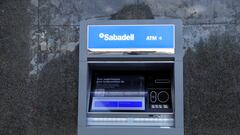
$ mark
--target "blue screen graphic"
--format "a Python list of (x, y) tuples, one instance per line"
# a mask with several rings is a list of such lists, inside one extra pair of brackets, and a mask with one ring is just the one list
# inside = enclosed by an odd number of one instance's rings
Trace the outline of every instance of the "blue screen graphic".
[(161, 49), (173, 49), (175, 45), (175, 26), (170, 24), (168, 25), (89, 25), (88, 28), (88, 49), (119, 49), (124, 48), (131, 49), (148, 49), (152, 48)]
[(140, 107), (141, 109), (142, 105), (142, 102), (140, 101), (96, 101), (95, 103), (95, 107), (103, 107), (116, 108), (120, 108), (124, 107), (122, 108), (131, 107), (135, 107), (139, 108)]

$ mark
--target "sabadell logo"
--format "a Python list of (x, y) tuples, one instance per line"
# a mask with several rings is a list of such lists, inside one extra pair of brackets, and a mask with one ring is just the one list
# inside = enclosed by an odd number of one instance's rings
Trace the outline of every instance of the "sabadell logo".
[(123, 41), (128, 40), (129, 41), (134, 40), (134, 34), (125, 34), (121, 35), (109, 34), (99, 33), (99, 38), (100, 38), (106, 41), (110, 41), (108, 40), (112, 41), (116, 40), (117, 41)]

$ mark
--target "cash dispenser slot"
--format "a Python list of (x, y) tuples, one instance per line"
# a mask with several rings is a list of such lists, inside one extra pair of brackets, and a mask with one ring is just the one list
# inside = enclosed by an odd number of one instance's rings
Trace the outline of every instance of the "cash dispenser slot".
[(89, 64), (91, 80), (90, 79), (91, 85), (88, 92), (88, 102), (87, 125), (90, 126), (151, 126), (170, 127), (174, 127), (174, 78), (173, 74), (174, 64), (173, 62), (159, 63), (156, 62), (152, 63), (145, 63), (141, 62), (137, 63), (132, 62), (126, 63), (103, 63), (99, 62), (95, 63), (93, 62)]

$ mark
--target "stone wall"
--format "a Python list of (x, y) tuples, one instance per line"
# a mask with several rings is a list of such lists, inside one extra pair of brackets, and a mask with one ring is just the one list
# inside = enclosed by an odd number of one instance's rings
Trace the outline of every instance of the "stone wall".
[(0, 0), (0, 104), (0, 134), (39, 135), (71, 135), (76, 134), (77, 122), (77, 105), (78, 61), (79, 33), (79, 22), (84, 19), (93, 18), (127, 19), (178, 18), (182, 19), (184, 24), (184, 47), (186, 51), (186, 55), (184, 59), (185, 93), (185, 133), (191, 135), (238, 135), (240, 132), (240, 119), (239, 110), (240, 98), (239, 51), (237, 51), (240, 31), (240, 1), (236, 0), (170, 0), (166, 1), (156, 0), (23, 0), (19, 1), (13, 0)]

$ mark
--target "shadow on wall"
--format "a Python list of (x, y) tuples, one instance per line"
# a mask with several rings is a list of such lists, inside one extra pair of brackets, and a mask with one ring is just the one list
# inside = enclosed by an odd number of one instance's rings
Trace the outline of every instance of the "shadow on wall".
[(35, 134), (54, 134), (63, 135), (72, 134), (76, 134), (77, 128), (77, 112), (78, 78), (78, 46), (73, 53), (63, 55), (47, 64), (40, 73), (39, 78), (37, 81), (37, 94), (34, 108), (35, 110), (33, 119), (35, 128)]
[(134, 4), (125, 6), (125, 7), (116, 13), (112, 15), (111, 14), (111, 19), (114, 20), (120, 20), (137, 19), (154, 19), (154, 16), (149, 6), (144, 3), (139, 3), (141, 4)]
[(240, 101), (240, 44), (236, 40), (236, 38), (230, 37), (226, 34), (220, 35), (211, 36), (207, 42), (201, 42), (197, 44), (194, 48), (187, 50), (184, 59), (184, 71), (185, 109), (185, 131), (187, 135), (200, 135), (204, 134), (211, 135), (239, 135), (240, 131), (240, 105), (239, 107)]
[(30, 48), (29, 31), (31, 30), (30, 26), (31, 18), (27, 16), (28, 2), (26, 1), (14, 1), (15, 3), (13, 5), (13, 1), (5, 0), (1, 0), (0, 3), (0, 60), (0, 135), (23, 135), (27, 134), (27, 127), (30, 122), (29, 119), (29, 109), (31, 105), (30, 99), (31, 93), (27, 90), (28, 84), (28, 75), (30, 59), (29, 48)]

